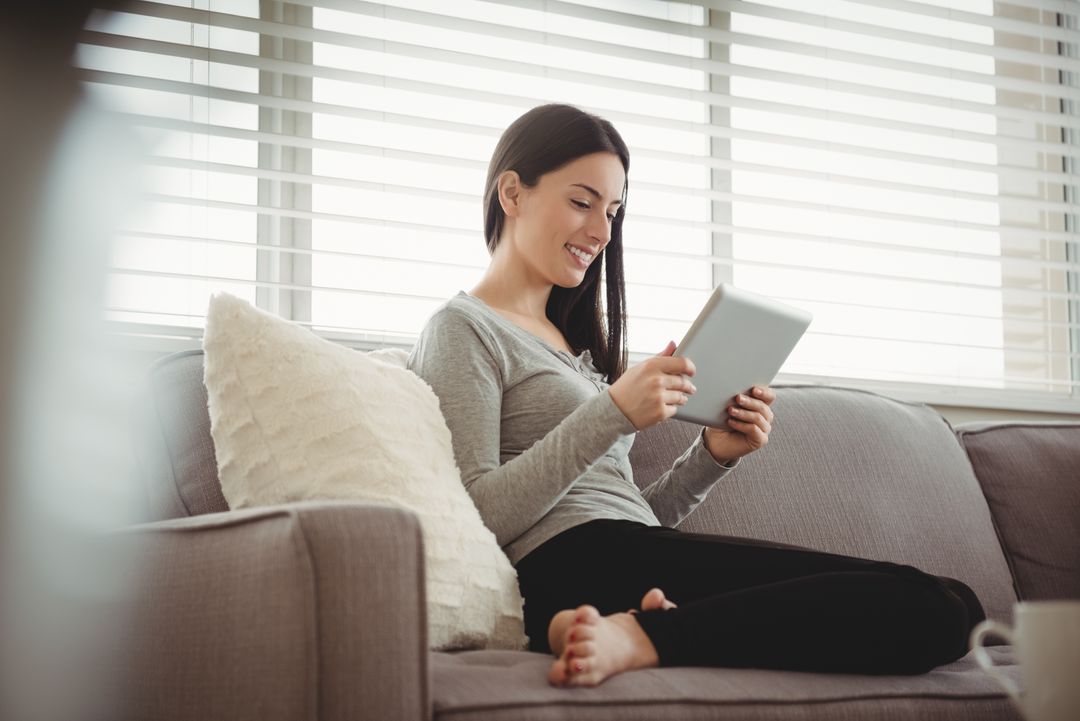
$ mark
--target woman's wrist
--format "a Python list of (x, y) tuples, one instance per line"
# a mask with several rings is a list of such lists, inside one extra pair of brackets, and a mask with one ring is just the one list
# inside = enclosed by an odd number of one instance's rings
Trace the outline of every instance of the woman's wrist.
[(701, 436), (703, 444), (712, 457), (715, 462), (720, 465), (728, 468), (732, 468), (737, 459), (725, 458), (719, 455), (711, 448), (709, 440), (708, 427), (703, 427)]

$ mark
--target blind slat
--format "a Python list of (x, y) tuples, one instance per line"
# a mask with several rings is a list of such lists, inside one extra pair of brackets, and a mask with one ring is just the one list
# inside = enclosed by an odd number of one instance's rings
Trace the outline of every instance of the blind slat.
[[(177, 93), (188, 95), (197, 91), (197, 96), (267, 107), (311, 113), (318, 112), (345, 117), (496, 137), (500, 132), (494, 127), (342, 105), (259, 95), (259, 94), (169, 80), (150, 79), (138, 76), (103, 71), (81, 70), (80, 75), (85, 81)], [(671, 120), (635, 113), (579, 105), (582, 109), (603, 115), (613, 121), (621, 120), (664, 129), (695, 133), (715, 138), (751, 140), (917, 162), (925, 162), (936, 155), (887, 150), (840, 142), (808, 139), (747, 130), (734, 129), (687, 121)], [(1000, 151), (1027, 150), (1061, 156), (1073, 162), (1080, 160), (1080, 146), (1015, 140), (1000, 140), (993, 144)], [(547, 102), (541, 98), (512, 99), (524, 109)], [(966, 166), (986, 171), (998, 169), (996, 165), (970, 163)]]
[[(859, 0), (860, 4), (917, 16), (977, 25), (1008, 33), (1075, 44), (1078, 39), (1065, 28), (1049, 27), (1041, 23), (972, 12), (951, 8), (940, 7), (923, 2), (914, 2), (910, 0)], [(1076, 12), (1078, 9), (1074, 3), (1070, 8), (1061, 3), (1056, 9), (1059, 12)], [(1042, 2), (1032, 7), (1045, 11), (1051, 3)], [(1021, 5), (1013, 0), (1009, 0), (1010, 5)], [(675, 3), (694, 0), (671, 0)]]
[[(224, 126), (194, 121), (129, 113), (117, 113), (122, 120), (140, 126), (254, 141), (277, 146), (327, 150), (433, 163), (462, 168), (486, 169), (487, 162), (482, 160), (318, 138), (310, 138)], [(728, 160), (716, 157), (686, 154), (649, 148), (636, 148), (635, 156), (724, 170), (738, 169), (773, 173), (785, 176), (860, 183), (868, 186), (912, 192), (927, 191), (931, 186), (919, 185), (847, 175), (837, 172), (821, 172), (756, 163)], [(1080, 181), (1080, 176), (1004, 164), (988, 165), (950, 161), (933, 167), (998, 173), (1026, 181), (1058, 185), (1066, 185)], [(994, 196), (1006, 202), (1041, 202), (1034, 198), (1004, 194), (995, 196), (942, 187), (941, 191), (962, 199), (981, 200)]]
[[(1064, 56), (985, 45), (960, 39), (880, 26), (843, 18), (828, 17), (828, 28), (854, 33), (866, 37), (900, 41), (924, 46), (988, 56), (1001, 61), (1074, 72), (1080, 69), (1076, 61)], [(751, 0), (697, 0), (697, 4), (702, 4), (710, 8), (803, 24), (818, 26), (823, 22), (822, 16), (806, 12), (771, 7), (755, 3)], [(1073, 38), (1072, 43), (1078, 42)]]
[[(923, 225), (927, 231), (944, 228), (972, 230), (998, 234), (1019, 240), (1052, 241), (1075, 244), (1080, 238), (1080, 233), (1058, 232), (1014, 226), (1004, 226), (946, 219), (922, 220), (903, 213), (890, 213), (852, 208), (844, 208), (842, 213), (836, 211), (835, 206), (829, 206), (835, 215), (883, 220), (897, 220), (914, 225)], [(210, 200), (204, 201), (188, 197), (166, 194), (144, 193), (144, 199), (180, 203), (190, 205), (197, 204), (236, 210), (249, 210), (271, 215), (304, 212), (269, 206)], [(696, 221), (644, 214), (634, 214), (634, 222), (695, 230), (728, 233), (741, 231), (742, 226), (706, 221)], [(726, 193), (722, 191), (709, 191), (728, 199), (755, 203), (772, 207), (820, 210), (822, 205), (807, 201), (795, 201), (755, 195)], [(310, 219), (359, 220), (359, 217), (332, 213), (313, 213), (308, 216), (298, 215), (290, 217), (306, 217)], [(398, 221), (367, 219), (372, 222), (398, 223)]]
[[(599, 87), (629, 91), (723, 107), (748, 109), (848, 123), (861, 126), (897, 130), (929, 136), (1001, 145), (1012, 144), (1044, 152), (1060, 152), (1061, 144), (1031, 141), (1011, 135), (973, 131), (942, 125), (931, 125), (874, 116), (736, 96), (722, 93), (669, 88), (659, 84), (601, 76), (581, 71), (567, 71), (556, 68), (546, 68), (543, 77), (578, 83), (592, 81)], [(239, 53), (87, 31), (83, 35), (83, 41), (95, 45), (233, 65), (314, 78), (321, 78), (386, 88), (442, 95), (491, 103), (508, 103), (533, 102), (537, 100), (493, 92), (480, 91), (441, 83), (425, 82), (271, 58), (263, 58)], [(992, 105), (933, 97), (930, 104), (936, 107), (977, 112), (987, 117), (1040, 123), (1080, 132), (1080, 120), (1073, 124), (1066, 115), (1021, 110), (1002, 114)]]
[[(184, 169), (201, 172), (211, 172), (278, 181), (334, 187), (342, 187), (469, 202), (479, 205), (483, 199), (482, 194), (429, 188), (376, 181), (265, 169), (254, 167), (172, 157), (152, 156), (147, 159), (150, 166)], [(811, 201), (787, 200), (782, 201), (771, 196), (758, 196), (644, 181), (634, 181), (635, 190), (646, 190), (732, 202), (743, 201), (763, 203), (782, 202), (807, 209), (819, 209), (820, 205)], [(1015, 209), (1025, 208), (1035, 211), (1066, 213), (1075, 210), (1075, 204), (999, 195), (950, 192), (950, 197), (957, 198), (963, 197), (985, 203), (1006, 204)], [(928, 224), (945, 224), (955, 228), (956, 220), (935, 216), (922, 216), (912, 213), (903, 213), (903, 220)], [(860, 208), (835, 201), (829, 209), (842, 213), (859, 212)], [(931, 196), (938, 195), (941, 191), (916, 188), (907, 192)], [(1009, 225), (990, 225), (985, 227), (1008, 232)], [(1072, 234), (1072, 242), (1080, 242), (1080, 234)], [(640, 217), (658, 220), (663, 217), (644, 215)], [(864, 184), (856, 180), (846, 184), (860, 186)], [(774, 173), (770, 167), (760, 172)], [(744, 169), (740, 163), (736, 169)]]
[[(966, 259), (984, 262), (999, 262), (1011, 269), (1044, 270), (1063, 272), (1075, 272), (1075, 263), (1043, 260), (1017, 256), (993, 255), (906, 246), (890, 243), (819, 237), (799, 236), (795, 239), (820, 242), (826, 240), (838, 246), (905, 253), (929, 259), (939, 258)], [(471, 264), (367, 254), (354, 251), (341, 251), (261, 244), (223, 239), (131, 230), (124, 230), (119, 233), (124, 237), (179, 241), (235, 247), (261, 251), (317, 256), (333, 256), (358, 259), (398, 261), (442, 267), (477, 270), (482, 267)], [(732, 267), (746, 263), (750, 266), (783, 269), (818, 270), (812, 266), (778, 262), (750, 261), (717, 255), (685, 253), (673, 250), (653, 251), (646, 248), (626, 247), (623, 255), (630, 257), (643, 256), (666, 260), (710, 263), (715, 265)], [(772, 238), (775, 234), (770, 231), (743, 228), (738, 232), (748, 237)], [(978, 317), (1026, 322), (1022, 319), (999, 316), (971, 316)], [(839, 274), (864, 277), (861, 271), (835, 271)], [(1062, 325), (1070, 327), (1080, 327), (1080, 317), (1076, 322)], [(675, 289), (681, 286), (658, 285), (657, 287)], [(860, 307), (879, 308), (883, 306), (866, 305)], [(993, 290), (997, 286), (978, 286)], [(909, 277), (895, 276), (902, 280)], [(860, 304), (850, 303), (853, 308)]]
[[(572, 50), (595, 52), (603, 51), (613, 56), (670, 65), (681, 70), (690, 68), (732, 76), (776, 81), (852, 93), (944, 108), (986, 113), (998, 119), (1034, 122), (1062, 122), (1062, 117), (1019, 108), (974, 103), (968, 100), (910, 91), (897, 91), (876, 85), (815, 77), (804, 73), (771, 70), (701, 58), (695, 58), (601, 42), (560, 36), (553, 32), (544, 32), (539, 36), (545, 44)], [(235, 25), (247, 26), (252, 23), (274, 36), (274, 27), (280, 36), (288, 39), (341, 45), (357, 49), (430, 59), (485, 69), (503, 69), (501, 61), (484, 55), (436, 49), (427, 46), (355, 36), (348, 33), (297, 27), (254, 20), (229, 14)], [(156, 9), (165, 8), (149, 15), (156, 16), (187, 18), (187, 22), (200, 22), (197, 17), (203, 13), (216, 17), (221, 14), (150, 3)], [(524, 64), (515, 68), (515, 72), (543, 77), (553, 68), (543, 65)], [(1059, 84), (1048, 85), (1048, 89), (1072, 98), (1072, 88)], [(207, 17), (202, 22), (211, 22)]]
[[(209, 238), (129, 230), (121, 231), (121, 235), (129, 238), (163, 240), (239, 248), (260, 252), (271, 252), (311, 256), (328, 256), (354, 259), (389, 260), (408, 260), (413, 264), (476, 270), (481, 266), (464, 263), (448, 263), (443, 261), (419, 259), (397, 259), (391, 256), (366, 254), (353, 251), (340, 251), (249, 243), (218, 238)], [(794, 303), (808, 303), (878, 311), (900, 312), (930, 317), (953, 318), (999, 322), (1014, 325), (1031, 325), (1039, 328), (1068, 329), (1080, 329), (1080, 318), (1073, 322), (1053, 321), (1013, 315), (986, 315), (956, 311), (945, 311), (857, 302), (852, 300), (839, 301), (794, 295), (772, 294), (774, 299)], [(717, 256), (680, 254), (628, 247), (624, 252), (626, 256), (648, 256), (660, 259), (669, 259), (673, 257), (710, 262), (720, 265), (732, 265), (743, 262)], [(687, 287), (662, 284), (647, 284), (651, 288), (685, 291)], [(781, 264), (759, 263), (758, 266), (791, 267)]]
[[(170, 196), (147, 193), (146, 198), (158, 201), (223, 209), (252, 211), (265, 215), (280, 216), (313, 220), (317, 219), (381, 227), (392, 227), (449, 233), (475, 239), (476, 234), (469, 230), (400, 221), (369, 218), (320, 212), (277, 208), (219, 201), (206, 201), (178, 196)], [(794, 266), (744, 259), (712, 258), (711, 262), (720, 265), (729, 265), (736, 262), (744, 267), (792, 268), (830, 275), (908, 282), (921, 285), (984, 290), (997, 290), (999, 286), (953, 281), (943, 281), (860, 271), (849, 271), (832, 268), (801, 265)], [(1042, 298), (1052, 298), (1066, 300), (1080, 300), (1080, 293), (1074, 293), (1018, 287), (1006, 287), (1010, 294)], [(422, 260), (382, 257), (383, 260), (416, 264)], [(439, 261), (439, 265), (449, 267), (458, 266), (466, 268), (475, 267), (467, 264), (454, 264)], [(690, 256), (690, 259), (702, 260), (707, 256)], [(664, 252), (663, 257), (674, 257), (673, 253)]]
[[(371, 291), (355, 288), (320, 285), (302, 285), (276, 281), (266, 281), (165, 271), (149, 271), (121, 268), (113, 268), (108, 271), (114, 274), (201, 281), (316, 292), (328, 292), (361, 295), (373, 295)], [(989, 346), (903, 338), (894, 338), (861, 334), (839, 333), (815, 330), (812, 328), (806, 331), (806, 335), (890, 342), (922, 346), (936, 346), (963, 349), (977, 349), (1036, 355), (1043, 357), (1080, 357), (1080, 352), (1051, 351), (1047, 350), (1016, 347)], [(690, 322), (692, 318), (673, 319), (668, 317), (637, 314), (634, 318), (641, 320), (681, 323)], [(413, 299), (425, 297), (412, 294), (388, 294)], [(640, 285), (627, 280), (627, 286)]]

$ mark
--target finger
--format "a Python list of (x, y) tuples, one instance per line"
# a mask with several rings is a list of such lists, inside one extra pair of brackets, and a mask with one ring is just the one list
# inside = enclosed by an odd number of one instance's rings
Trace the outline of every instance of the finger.
[(732, 407), (729, 411), (729, 415), (737, 419), (759, 427), (766, 433), (771, 432), (771, 424), (762, 414), (737, 407)]
[(776, 395), (774, 390), (767, 386), (754, 386), (751, 390), (751, 394), (756, 398), (761, 400), (767, 404), (771, 404), (776, 399)]
[(736, 402), (743, 407), (759, 413), (767, 420), (771, 423), (774, 417), (773, 411), (769, 407), (764, 401), (754, 399), (741, 394), (736, 397)]
[(677, 375), (666, 374), (669, 388), (682, 391), (686, 393), (693, 394), (697, 390), (693, 383), (690, 381), (688, 376), (684, 374)]
[(754, 447), (760, 447), (765, 445), (768, 441), (768, 434), (756, 425), (738, 420), (730, 417), (727, 422), (733, 427), (733, 429), (742, 433)]
[(690, 359), (684, 356), (657, 356), (653, 358), (659, 362), (658, 365), (663, 372), (675, 375), (683, 374), (691, 376), (695, 375), (696, 371), (696, 367)]
[(666, 405), (685, 405), (689, 398), (689, 394), (679, 391), (669, 390), (664, 392), (662, 396), (663, 400)]

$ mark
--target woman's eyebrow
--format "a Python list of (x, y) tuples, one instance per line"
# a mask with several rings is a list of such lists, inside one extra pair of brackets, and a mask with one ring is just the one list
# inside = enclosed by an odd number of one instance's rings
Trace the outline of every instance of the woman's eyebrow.
[[(571, 184), (573, 186), (582, 187), (594, 196), (597, 200), (602, 200), (602, 196), (598, 191), (591, 187), (587, 185), (579, 183)], [(621, 205), (621, 201), (613, 201), (610, 205)]]

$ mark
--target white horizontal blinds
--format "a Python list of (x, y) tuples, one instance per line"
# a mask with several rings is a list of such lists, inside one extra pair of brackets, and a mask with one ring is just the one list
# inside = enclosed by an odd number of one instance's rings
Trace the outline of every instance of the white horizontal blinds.
[[(133, 332), (170, 334), (176, 327), (202, 327), (210, 292), (221, 289), (256, 303), (259, 230), (259, 187), (260, 143), (251, 135), (260, 131), (260, 108), (256, 101), (260, 88), (259, 71), (250, 65), (210, 61), (210, 51), (224, 51), (249, 58), (259, 58), (261, 40), (256, 32), (181, 19), (140, 14), (140, 10), (155, 10), (154, 3), (133, 4), (130, 12), (93, 13), (76, 54), (90, 98), (110, 110), (151, 121), (134, 125), (151, 159), (141, 171), (147, 198), (116, 239), (108, 288), (108, 316)], [(214, 1), (213, 7), (247, 20), (259, 17), (258, 0)], [(213, 96), (214, 89), (239, 94), (236, 100)]]
[(198, 1), (184, 4), (131, 2), (125, 12), (93, 17), (78, 56), (88, 88), (153, 142), (146, 213), (125, 232), (116, 257), (115, 319), (199, 328), (210, 289), (227, 287), (284, 316), (339, 335), (409, 343), (429, 312), (449, 295), (476, 282), (488, 261), (482, 238), (480, 195), (487, 161), (502, 129), (526, 109), (547, 101), (573, 102), (613, 121), (632, 147), (632, 165), (625, 231), (631, 351), (648, 355), (683, 333), (714, 284), (727, 279), (815, 311), (815, 325), (784, 371), (818, 377), (893, 381), (938, 394), (965, 387), (1063, 400), (1076, 385), (1078, 300), (1074, 218), (1077, 102), (1075, 3), (815, 2), (569, 2), (546, 1), (377, 3), (327, 0), (287, 3)]
[[(352, 139), (425, 157), (356, 156), (346, 151), (316, 148), (313, 155), (316, 176), (386, 184), (381, 188), (317, 181), (312, 188), (315, 212), (387, 220), (385, 227), (359, 227), (345, 220), (315, 219), (315, 249), (365, 253), (355, 260), (327, 255), (312, 258), (315, 285), (364, 290), (363, 294), (316, 291), (313, 306), (315, 323), (343, 326), (365, 317), (386, 333), (416, 331), (438, 303), (462, 289), (472, 288), (489, 261), (482, 231), (482, 192), (488, 162), (501, 131), (526, 110), (543, 102), (569, 102), (588, 108), (598, 106), (679, 126), (677, 131), (631, 121), (618, 126), (632, 147), (673, 153), (679, 159), (700, 159), (708, 154), (705, 105), (698, 101), (661, 96), (633, 83), (647, 80), (663, 90), (700, 90), (707, 80), (704, 71), (666, 66), (583, 49), (588, 38), (604, 38), (625, 50), (660, 49), (669, 57), (697, 57), (703, 52), (703, 42), (679, 36), (681, 27), (704, 20), (704, 12), (668, 3), (616, 3), (627, 11), (658, 11), (676, 18), (661, 32), (624, 28), (617, 24), (543, 12), (543, 4), (442, 3), (433, 0), (376, 8), (365, 3), (328, 3), (314, 10), (314, 28), (337, 35), (316, 35), (314, 65), (328, 69), (363, 70), (385, 81), (374, 86), (356, 77), (326, 75), (315, 78), (315, 137), (344, 143)], [(706, 190), (709, 183), (706, 168), (634, 155), (634, 207), (656, 219), (653, 226), (626, 227), (626, 247), (679, 251), (690, 256), (688, 282), (708, 283), (708, 256), (707, 197), (672, 191), (678, 188)], [(644, 290), (627, 300), (639, 349), (650, 347), (671, 321), (648, 321), (645, 310), (670, 318), (685, 314), (685, 303), (658, 309)], [(679, 262), (659, 255), (627, 257), (628, 282), (674, 278)], [(357, 117), (321, 107), (332, 104), (384, 111), (388, 117)], [(545, 41), (552, 33), (579, 40), (577, 47), (552, 45)], [(678, 298), (681, 287), (654, 290), (655, 297)], [(658, 190), (637, 189), (638, 180), (664, 187)], [(675, 225), (673, 219), (696, 221), (699, 225)], [(417, 262), (404, 269), (398, 257)]]
[[(709, 132), (707, 106), (697, 95), (707, 82), (707, 70), (690, 66), (704, 55), (704, 40), (686, 36), (686, 28), (703, 25), (706, 13), (692, 4), (649, 2), (558, 4), (563, 12), (545, 12), (542, 3), (414, 2), (386, 6), (364, 2), (262, 3), (256, 20), (248, 7), (203, 2), (198, 8), (143, 2), (129, 3), (125, 23), (92, 23), (84, 37), (82, 61), (87, 83), (138, 95), (162, 93), (254, 108), (258, 124), (226, 123), (160, 111), (151, 103), (121, 105), (128, 120), (156, 136), (208, 138), (240, 143), (256, 155), (256, 163), (192, 155), (161, 143), (153, 155), (154, 173), (238, 178), (258, 200), (193, 194), (153, 185), (152, 205), (257, 216), (258, 274), (252, 281), (262, 306), (318, 328), (351, 329), (364, 336), (409, 339), (439, 302), (476, 282), (489, 260), (483, 240), (481, 196), (486, 166), (501, 131), (526, 109), (544, 102), (561, 101), (612, 114), (633, 150), (634, 201), (643, 222), (626, 230), (625, 243), (642, 251), (627, 258), (628, 282), (655, 286), (651, 296), (631, 294), (631, 313), (642, 318), (632, 332), (662, 345), (687, 310), (686, 283), (709, 288)], [(162, 57), (172, 62), (220, 65), (255, 73), (247, 86), (189, 82), (181, 76), (134, 70), (132, 61), (103, 62), (105, 52), (121, 57)], [(142, 226), (124, 237), (139, 248), (197, 246), (235, 254), (242, 249), (232, 235)], [(210, 42), (195, 46), (156, 31), (134, 31), (137, 22), (257, 33), (259, 53)], [(184, 283), (187, 275), (208, 275), (210, 285), (194, 284), (199, 294), (236, 272), (177, 268), (174, 263), (148, 267), (153, 252), (122, 272), (148, 282)], [(310, 92), (297, 94), (272, 84), (273, 78), (308, 78)], [(201, 300), (174, 314), (178, 322), (198, 325)], [(270, 150), (311, 163), (307, 171), (276, 162)], [(273, 126), (273, 114), (311, 128), (304, 133)], [(308, 187), (310, 196), (274, 196), (274, 190)], [(309, 12), (305, 20), (281, 16), (280, 9)], [(270, 37), (292, 44), (293, 55), (267, 42)], [(649, 298), (667, 297), (662, 307)], [(294, 55), (309, 50), (310, 61)], [(278, 257), (277, 269), (265, 256)]]
[[(1074, 293), (1080, 290), (1080, 241), (1065, 245), (1067, 261), (1073, 264), (1073, 270), (1067, 276), (1067, 289)], [(1080, 218), (1076, 205), (1080, 199), (1076, 183), (1065, 185), (1064, 194), (1066, 201), (1072, 203), (1072, 208), (1066, 213), (1065, 222), (1066, 229), (1073, 232), (1077, 231)], [(1080, 301), (1070, 300), (1068, 317), (1072, 324), (1070, 328), (1070, 349), (1080, 349)], [(1080, 32), (1080, 22), (1075, 15), (1059, 14), (1057, 18), (1058, 25), (1074, 35)], [(1069, 58), (1075, 63), (1079, 63), (1080, 51), (1076, 43), (1064, 43), (1059, 46), (1061, 54)], [(1074, 87), (1080, 84), (1080, 63), (1074, 68), (1067, 71), (1061, 76), (1063, 84)], [(1073, 117), (1080, 117), (1080, 103), (1073, 98), (1062, 102), (1063, 113)], [(1066, 143), (1075, 146), (1080, 144), (1080, 133), (1073, 129), (1067, 129), (1062, 133)], [(1063, 168), (1074, 176), (1080, 168), (1075, 155), (1064, 159)], [(1072, 379), (1080, 379), (1080, 356), (1076, 355), (1071, 357)]]
[[(1071, 169), (1077, 146), (1063, 142), (1079, 120), (1061, 111), (1079, 92), (1065, 74), (1076, 62), (1060, 49), (1076, 46), (1076, 34), (1058, 25), (1056, 16), (1035, 9), (979, 0), (856, 3), (825, 0), (810, 5), (792, 0), (708, 4), (730, 8), (731, 32), (784, 44), (734, 43), (730, 47), (732, 65), (752, 69), (730, 75), (731, 96), (827, 111), (816, 118), (778, 108), (739, 106), (730, 110), (731, 128), (775, 137), (731, 139), (734, 282), (813, 311), (816, 321), (784, 369), (807, 376), (925, 384), (942, 399), (962, 388), (1000, 389), (1047, 399), (1075, 397), (1077, 271), (1074, 232), (1064, 221), (1075, 210)], [(905, 60), (907, 68), (851, 60), (857, 55)], [(889, 118), (891, 125), (859, 122), (855, 118)], [(938, 68), (932, 75), (919, 71), (919, 65)], [(795, 145), (779, 137), (816, 142)], [(797, 178), (791, 170), (816, 172)]]

